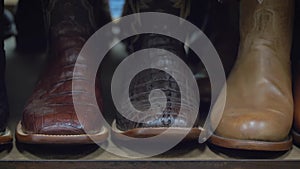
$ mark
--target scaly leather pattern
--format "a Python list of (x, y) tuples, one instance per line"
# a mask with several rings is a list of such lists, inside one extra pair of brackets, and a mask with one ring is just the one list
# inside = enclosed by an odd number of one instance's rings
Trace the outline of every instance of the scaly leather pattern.
[[(72, 134), (83, 134), (87, 132), (83, 130), (83, 127), (90, 129), (89, 134), (98, 133), (101, 129), (101, 123), (100, 119), (95, 118), (97, 111), (97, 105), (92, 105), (89, 101), (92, 92), (96, 92), (100, 108), (101, 106), (101, 99), (97, 82), (95, 89), (95, 84), (91, 83), (92, 79), (89, 79), (89, 72), (87, 67), (84, 63), (88, 58), (84, 57), (80, 57), (79, 72), (73, 75), (74, 66), (82, 47), (86, 41), (99, 26), (95, 20), (95, 15), (100, 7), (93, 3), (97, 1), (79, 0), (50, 0), (44, 2), (46, 17), (45, 17), (49, 32), (48, 31), (49, 43), (50, 61), (45, 73), (41, 77), (35, 89), (24, 110), (22, 124), (24, 131), (28, 133), (51, 134), (71, 135)], [(80, 109), (85, 110), (84, 126), (80, 123), (74, 110), (74, 105), (72, 97), (77, 97), (80, 102)], [(74, 86), (74, 90), (72, 94), (72, 81), (77, 81), (78, 86)]]
[[(147, 110), (150, 108), (149, 95), (152, 90), (157, 89), (161, 89), (164, 93), (167, 99), (166, 108), (158, 111), (152, 110), (147, 114), (140, 115), (138, 112), (126, 111), (126, 117), (132, 117), (129, 120), (117, 112), (117, 126), (119, 129), (124, 131), (136, 128), (168, 127), (172, 126), (175, 127), (183, 127), (193, 126), (196, 119), (191, 118), (191, 112), (199, 109), (192, 101), (190, 105), (183, 105), (180, 99), (187, 98), (181, 95), (184, 94), (180, 91), (178, 83), (183, 83), (174, 80), (172, 76), (165, 72), (157, 69), (147, 69), (138, 73), (132, 81), (131, 80), (129, 91), (130, 99), (135, 108), (141, 111)], [(125, 14), (131, 14), (127, 11), (136, 12), (163, 12), (179, 16), (184, 16), (189, 11), (183, 11), (187, 9), (187, 4), (189, 1), (174, 0), (160, 1), (159, 4), (156, 0), (138, 1), (127, 1), (128, 9), (125, 8)], [(170, 37), (154, 34), (144, 34), (146, 35), (141, 35), (131, 41), (132, 47), (134, 51), (150, 48), (157, 48), (164, 49), (175, 54), (182, 59), (186, 59), (186, 54), (182, 43)], [(178, 62), (164, 58), (165, 52), (159, 53), (154, 52), (149, 54), (153, 57), (160, 58), (158, 63), (148, 63), (151, 64), (162, 65), (165, 67), (180, 67)], [(180, 70), (177, 70), (176, 74), (184, 76)], [(188, 88), (191, 86), (182, 84), (182, 86)], [(158, 103), (162, 98), (155, 98)], [(179, 115), (180, 107), (183, 113)], [(123, 104), (127, 104), (125, 100)], [(168, 29), (166, 24), (166, 29)]]
[[(178, 82), (169, 74), (161, 70), (155, 69), (147, 69), (138, 73), (130, 83), (129, 94), (131, 103), (137, 110), (144, 111), (148, 110), (150, 106), (149, 98), (150, 92), (156, 89), (163, 91), (167, 99), (166, 105), (165, 109), (155, 110), (151, 110), (146, 114), (141, 115), (137, 112), (133, 112), (129, 110), (125, 112), (127, 117), (129, 116), (133, 121), (127, 119), (120, 114), (117, 114), (117, 127), (122, 130), (127, 130), (135, 128), (168, 127), (172, 126), (175, 127), (186, 127), (196, 125), (198, 119), (192, 118), (192, 113), (198, 110), (197, 104), (191, 100), (190, 104), (186, 104), (187, 100), (182, 100), (189, 97), (181, 94), (187, 94), (180, 91), (179, 84), (184, 82)], [(178, 56), (184, 57), (184, 52), (182, 44), (175, 40), (165, 36), (150, 34), (152, 35), (145, 35), (141, 36), (142, 41), (141, 43), (143, 47), (147, 46), (155, 48), (162, 48), (171, 52)], [(180, 64), (173, 60), (169, 60), (164, 57), (165, 53), (157, 53), (152, 57), (161, 58), (158, 63), (153, 62), (150, 64), (162, 65), (165, 67), (180, 67)], [(154, 97), (153, 104), (162, 103), (164, 98)], [(179, 68), (174, 74), (183, 77), (185, 76)], [(192, 88), (190, 84), (180, 84), (190, 91)], [(181, 114), (178, 113), (181, 108)], [(136, 123), (137, 120), (141, 123)], [(124, 104), (128, 104), (125, 101)]]

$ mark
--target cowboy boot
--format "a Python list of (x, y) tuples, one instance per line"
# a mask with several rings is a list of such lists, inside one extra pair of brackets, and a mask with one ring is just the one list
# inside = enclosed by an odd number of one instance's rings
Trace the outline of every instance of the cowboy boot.
[[(121, 134), (127, 136), (139, 138), (156, 136), (168, 129), (173, 133), (170, 137), (189, 131), (185, 139), (194, 139), (198, 137), (201, 131), (198, 127), (197, 117), (191, 118), (192, 110), (198, 112), (198, 108), (194, 102), (190, 102), (190, 107), (181, 102), (185, 96), (180, 92), (178, 82), (169, 74), (163, 71), (156, 69), (146, 69), (135, 76), (130, 83), (129, 94), (130, 100), (136, 109), (142, 111), (147, 112), (142, 116), (138, 116), (138, 112), (124, 109), (125, 116), (119, 112), (117, 112), (116, 122), (114, 122), (112, 127), (115, 135), (117, 136)], [(162, 12), (185, 18), (189, 15), (189, 1), (175, 0), (169, 0), (157, 2), (157, 0), (149, 0), (145, 1), (139, 0), (135, 1), (129, 0), (125, 2), (124, 15), (142, 12)], [(186, 60), (187, 58), (183, 43), (180, 42), (170, 37), (156, 34), (146, 34), (133, 37), (129, 41), (130, 53), (144, 49), (153, 48), (157, 48), (166, 50), (174, 54), (183, 60)], [(164, 93), (167, 98), (165, 109), (151, 109), (150, 103), (148, 99), (150, 95), (151, 91), (159, 88)], [(150, 51), (150, 57), (158, 58), (160, 63), (152, 62), (148, 64), (156, 65), (163, 64), (165, 67), (177, 65), (176, 61), (165, 59), (166, 52), (158, 52), (158, 53)], [(162, 102), (163, 98), (157, 97), (156, 102)], [(183, 109), (183, 113), (179, 114), (179, 109)], [(196, 126), (190, 130), (187, 130), (190, 126)], [(191, 89), (191, 86), (188, 85), (184, 87)], [(126, 107), (127, 102), (124, 100), (124, 107)], [(136, 119), (129, 119), (126, 117), (133, 117)], [(181, 71), (172, 73), (179, 73), (184, 74)], [(166, 30), (168, 30), (168, 25), (166, 25)]]
[(2, 28), (4, 27), (3, 20), (3, 10), (4, 4), (3, 0), (1, 0), (0, 3), (0, 41), (1, 39), (0, 44), (0, 144), (4, 144), (9, 143), (13, 140), (12, 139), (11, 133), (9, 129), (7, 129), (7, 123), (9, 112), (7, 97), (6, 89), (5, 84), (5, 55), (3, 39), (4, 39), (3, 32), (4, 29)]
[(264, 0), (260, 1), (250, 0), (242, 0), (240, 6), (240, 33), (241, 39), (238, 58), (227, 80), (227, 93), (225, 107), (220, 123), (216, 124), (216, 117), (212, 116), (212, 121), (213, 127), (217, 127), (215, 134), (211, 137), (210, 142), (215, 145), (227, 148), (250, 150), (273, 151), (284, 151), (290, 149), (292, 145), (292, 138), (288, 135), (292, 125), (293, 117), (293, 101), (291, 87), (290, 57), (293, 21), (294, 4), (293, 0), (284, 1), (278, 0)]
[[(18, 141), (25, 143), (52, 144), (86, 144), (103, 142), (107, 137), (107, 130), (103, 127), (101, 119), (98, 118), (98, 105), (102, 108), (101, 96), (97, 79), (95, 84), (89, 75), (91, 73), (85, 64), (88, 59), (86, 55), (78, 57), (79, 52), (89, 37), (101, 26), (97, 20), (100, 19), (99, 12), (99, 0), (50, 0), (48, 1), (43, 1), (46, 15), (46, 23), (48, 27), (50, 62), (45, 72), (37, 84), (33, 94), (24, 109), (22, 121), (18, 124), (16, 134)], [(98, 104), (90, 103), (90, 98), (94, 92), (96, 93)], [(79, 61), (79, 72), (74, 72), (77, 57)], [(75, 113), (78, 109), (84, 111), (84, 115)], [(75, 111), (74, 103), (79, 104), (79, 108)]]

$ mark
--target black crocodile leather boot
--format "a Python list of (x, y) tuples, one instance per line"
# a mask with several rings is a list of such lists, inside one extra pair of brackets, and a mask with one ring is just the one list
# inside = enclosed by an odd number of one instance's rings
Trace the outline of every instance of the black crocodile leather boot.
[(6, 89), (5, 84), (5, 55), (3, 37), (4, 39), (3, 32), (3, 25), (4, 27), (3, 20), (3, 4), (4, 6), (3, 0), (1, 0), (0, 3), (0, 49), (0, 144), (10, 143), (12, 141), (12, 137), (10, 132), (7, 128), (7, 123), (9, 112), (7, 97)]
[[(117, 136), (123, 135), (140, 138), (159, 135), (167, 129), (172, 130), (172, 136), (188, 131), (185, 139), (196, 139), (202, 130), (196, 126), (198, 126), (197, 117), (191, 118), (192, 116), (192, 111), (196, 109), (196, 116), (199, 108), (191, 102), (189, 106), (182, 104), (182, 98), (186, 98), (180, 90), (179, 86), (181, 82), (176, 81), (171, 75), (164, 71), (157, 69), (146, 69), (136, 75), (130, 84), (129, 91), (129, 95), (131, 103), (137, 110), (147, 112), (140, 116), (138, 112), (129, 110), (121, 113), (118, 111), (116, 121), (113, 125), (113, 128)], [(188, 17), (190, 1), (174, 0), (166, 0), (162, 1), (154, 0), (127, 0), (124, 9), (124, 15), (142, 12), (162, 12), (184, 18)], [(129, 53), (145, 49), (154, 48), (162, 49), (172, 53), (179, 57), (181, 60), (186, 61), (187, 57), (186, 52), (184, 48), (184, 44), (177, 40), (167, 36), (156, 34), (144, 34), (131, 38), (128, 43)], [(148, 99), (151, 93), (154, 89), (159, 89), (166, 95), (166, 100), (165, 109), (151, 109), (152, 105)], [(156, 65), (163, 64), (163, 69), (169, 66), (178, 66), (179, 63), (164, 57), (165, 53), (166, 52), (150, 53), (151, 57), (158, 58), (159, 61), (148, 63)], [(183, 72), (180, 69), (175, 72), (184, 76)], [(156, 101), (160, 103), (163, 99), (158, 97)], [(164, 29), (169, 30), (168, 25), (166, 24)], [(134, 119), (129, 119), (125, 117), (132, 117)], [(190, 129), (188, 128), (195, 126), (194, 128)], [(123, 106), (127, 106), (125, 102)], [(179, 113), (181, 109), (183, 113)], [(127, 113), (124, 117), (123, 113)], [(180, 23), (178, 19), (178, 24)]]

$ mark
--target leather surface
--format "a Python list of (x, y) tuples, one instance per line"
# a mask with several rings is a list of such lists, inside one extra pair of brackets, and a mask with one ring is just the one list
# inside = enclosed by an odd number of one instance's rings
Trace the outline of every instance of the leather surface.
[[(163, 91), (167, 99), (165, 110), (150, 110), (147, 115), (140, 116), (138, 112), (125, 111), (130, 117), (134, 117), (134, 121), (140, 121), (143, 123), (138, 123), (128, 120), (119, 113), (117, 115), (117, 127), (122, 130), (127, 130), (135, 128), (168, 127), (172, 126), (175, 127), (185, 127), (197, 125), (197, 119), (192, 119), (192, 112), (198, 109), (195, 102), (190, 102), (190, 105), (186, 105), (181, 101), (188, 96), (181, 96), (182, 93), (179, 88), (178, 83), (185, 83), (176, 81), (171, 75), (163, 71), (156, 69), (146, 69), (135, 76), (130, 83), (129, 94), (131, 102), (136, 109), (142, 111), (148, 110), (151, 106), (149, 100), (150, 92), (156, 89)], [(141, 36), (142, 41), (140, 44), (144, 47), (163, 48), (174, 53), (178, 56), (184, 57), (185, 54), (182, 45), (175, 40), (164, 36), (150, 34)], [(179, 67), (178, 63), (173, 60), (167, 60), (164, 56), (163, 52), (158, 55), (152, 56), (160, 58), (158, 63), (152, 62), (151, 64), (163, 65), (166, 67), (172, 66)], [(159, 97), (153, 97), (154, 99), (152, 104), (163, 102), (163, 98)], [(173, 73), (183, 77), (185, 75), (179, 70)], [(191, 88), (190, 84), (180, 84), (187, 88)], [(182, 110), (182, 114), (178, 114), (180, 109)]]
[[(98, 13), (101, 6), (96, 5), (97, 1), (77, 0), (52, 0), (48, 1), (44, 1), (46, 16), (46, 25), (48, 26), (49, 48), (50, 57), (49, 58), (49, 64), (45, 71), (42, 75), (32, 95), (24, 109), (22, 122), (23, 130), (28, 133), (51, 134), (61, 134), (65, 135), (76, 134), (83, 134), (87, 132), (83, 130), (83, 127), (89, 129), (89, 134), (98, 133), (101, 129), (101, 120), (96, 118), (97, 110), (98, 105), (102, 108), (99, 86), (96, 79), (96, 89), (89, 76), (89, 72), (87, 66), (83, 63), (88, 59), (83, 56), (79, 58), (83, 61), (79, 65), (81, 71), (73, 75), (74, 66), (79, 52), (86, 41), (100, 25), (95, 20), (94, 15)], [(74, 105), (72, 97), (76, 97), (80, 102), (80, 109), (85, 110), (85, 120), (80, 123), (74, 110)], [(95, 92), (99, 103), (93, 106), (89, 101), (92, 92)], [(72, 81), (77, 81), (78, 86), (74, 86), (74, 90), (72, 94)]]
[(5, 130), (7, 124), (8, 116), (8, 105), (6, 89), (5, 84), (5, 56), (3, 38), (3, 29), (4, 31), (3, 25), (4, 27), (3, 20), (3, 4), (4, 4), (3, 0), (0, 0), (0, 132), (6, 131)]
[[(160, 2), (156, 0), (138, 1), (132, 1), (128, 0), (125, 5), (123, 15), (139, 12), (162, 12), (171, 14), (185, 18), (200, 28), (210, 39), (220, 55), (224, 65), (226, 73), (229, 72), (235, 60), (237, 54), (239, 38), (238, 23), (238, 19), (239, 5), (238, 1), (232, 0), (226, 0), (221, 2), (208, 0), (206, 1), (191, 0), (186, 1), (178, 0), (171, 0)], [(145, 82), (143, 90), (141, 86), (139, 90), (132, 86), (130, 93), (134, 99), (142, 90), (144, 98), (140, 98), (132, 104), (139, 104), (143, 107), (144, 106), (149, 107), (149, 101), (146, 99), (149, 94), (149, 89), (155, 89), (160, 87), (168, 98), (168, 93), (173, 93), (176, 99), (168, 102), (166, 110), (170, 110), (172, 111), (155, 112), (159, 115), (149, 115), (149, 117), (145, 117), (144, 124), (139, 124), (128, 120), (119, 114), (117, 114), (117, 124), (119, 129), (126, 130), (138, 127), (167, 127), (171, 125), (182, 127), (186, 126), (194, 121), (194, 119), (190, 119), (189, 114), (192, 108), (187, 108), (183, 117), (178, 117), (178, 107), (180, 107), (180, 93), (179, 89), (175, 87), (176, 82), (171, 82), (171, 80), (167, 74), (162, 75), (161, 72), (154, 76), (153, 70), (149, 70), (148, 73), (144, 72), (131, 83), (137, 85), (139, 80)], [(188, 64), (195, 75), (198, 85), (202, 101), (209, 102), (210, 100), (210, 82), (206, 71), (199, 58), (190, 51), (189, 55), (187, 55), (181, 43), (171, 38), (163, 36), (149, 34), (131, 38), (131, 43), (128, 45), (132, 51), (130, 52), (146, 48), (161, 48), (172, 52), (178, 56)], [(164, 75), (163, 81), (162, 79), (158, 85), (155, 79)], [(199, 118), (197, 119), (195, 124), (197, 127)], [(137, 112), (127, 112), (130, 114), (134, 114)], [(168, 60), (163, 63), (167, 65)], [(167, 126), (165, 121), (168, 121)]]
[[(293, 113), (293, 101), (291, 89), (290, 54), (292, 34), (294, 4), (293, 0), (281, 1), (283, 0), (263, 0), (261, 4), (255, 0), (242, 0), (240, 8), (240, 24), (241, 40), (238, 58), (234, 67), (227, 81), (227, 91), (226, 104), (223, 116), (217, 130), (215, 131), (217, 135), (229, 138), (247, 140), (282, 141), (287, 138), (289, 132), (292, 125)], [(212, 123), (216, 123), (213, 119)]]
[[(131, 102), (138, 110), (144, 111), (150, 109), (150, 103), (148, 99), (151, 91), (155, 89), (161, 89), (167, 98), (166, 108), (164, 110), (154, 111), (151, 110), (147, 115), (139, 116), (137, 112), (126, 111), (125, 113), (130, 117), (134, 117), (134, 121), (128, 120), (119, 113), (117, 113), (117, 127), (121, 130), (129, 130), (135, 128), (168, 127), (172, 126), (175, 127), (186, 127), (194, 125), (193, 121), (197, 119), (191, 119), (190, 115), (193, 110), (195, 110), (195, 106), (191, 102), (191, 106), (183, 105), (181, 103), (181, 93), (177, 83), (184, 83), (182, 82), (176, 82), (168, 73), (154, 69), (146, 69), (135, 76), (135, 78), (131, 81), (129, 91)], [(178, 16), (184, 16), (189, 12), (187, 8), (188, 1), (174, 0), (159, 1), (155, 0), (149, 0), (145, 1), (127, 1), (125, 5), (124, 14), (128, 14), (136, 12), (162, 12), (172, 14)], [(144, 34), (131, 39), (131, 46), (134, 51), (149, 48), (158, 48), (167, 50), (184, 60), (187, 59), (183, 44), (176, 40), (169, 37), (155, 34)], [(172, 60), (168, 60), (164, 58), (164, 52), (157, 54), (150, 54), (152, 57), (161, 57), (159, 63), (148, 63), (151, 64), (160, 64), (165, 66), (163, 67), (176, 66), (176, 62)], [(183, 113), (179, 117), (179, 112), (180, 108), (183, 109)], [(141, 121), (141, 123), (133, 122), (135, 121)], [(179, 71), (173, 73), (180, 73), (180, 69)], [(155, 98), (159, 100), (163, 98)], [(190, 86), (186, 85), (187, 89)], [(168, 28), (166, 24), (166, 31)]]

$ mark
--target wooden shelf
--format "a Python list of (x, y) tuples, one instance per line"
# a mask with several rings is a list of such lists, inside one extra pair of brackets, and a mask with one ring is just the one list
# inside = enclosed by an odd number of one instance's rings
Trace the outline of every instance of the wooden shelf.
[[(259, 155), (252, 152), (248, 152), (248, 157), (251, 153), (254, 157), (252, 158), (241, 159), (229, 157), (223, 154), (217, 154), (205, 145), (189, 144), (183, 144), (176, 148), (162, 155), (155, 157), (144, 159), (130, 159), (119, 157), (104, 151), (96, 146), (72, 146), (66, 147), (31, 145), (14, 144), (12, 148), (7, 147), (1, 154), (0, 168), (43, 168), (43, 169), (56, 167), (61, 168), (75, 169), (88, 168), (96, 168), (115, 169), (120, 168), (124, 169), (141, 168), (163, 168), (186, 169), (199, 168), (203, 169), (242, 168), (249, 169), (254, 167), (257, 169), (270, 168), (275, 169), (290, 168), (299, 168), (300, 162), (300, 148), (294, 147), (291, 151), (275, 155), (266, 153), (259, 153)], [(254, 159), (255, 157), (259, 159)]]

